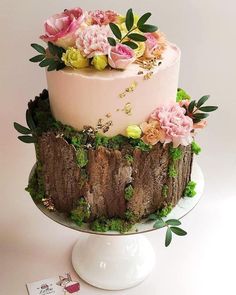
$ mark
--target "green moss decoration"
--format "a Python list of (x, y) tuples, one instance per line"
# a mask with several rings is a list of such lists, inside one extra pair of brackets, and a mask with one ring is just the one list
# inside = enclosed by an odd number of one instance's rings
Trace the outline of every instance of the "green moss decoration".
[(109, 143), (108, 147), (112, 149), (119, 149), (123, 147), (124, 145), (128, 144), (128, 138), (122, 135), (119, 135), (112, 137), (109, 139)]
[(126, 154), (128, 155), (124, 155), (126, 156), (124, 157), (126, 161), (127, 161), (129, 165), (132, 165), (134, 161), (134, 157), (132, 155)]
[(177, 176), (178, 174), (175, 168), (175, 166), (172, 162), (172, 165), (171, 163), (168, 169), (168, 176), (172, 178), (178, 177)]
[(179, 88), (178, 88), (177, 92), (177, 96), (176, 101), (179, 102), (183, 100), (190, 100), (191, 98), (183, 89)]
[(121, 233), (124, 233), (129, 231), (132, 227), (132, 223), (116, 218), (111, 219), (107, 219), (103, 217), (104, 218), (101, 218), (97, 219), (90, 224), (90, 229), (97, 232), (98, 232), (117, 231)]
[(134, 213), (135, 212), (133, 212), (130, 210), (126, 210), (125, 215), (125, 219), (133, 224), (137, 222), (137, 218)]
[(83, 148), (79, 148), (76, 152), (77, 163), (80, 168), (82, 168), (86, 166), (88, 162), (88, 159), (87, 150), (86, 150)]
[(90, 206), (83, 197), (79, 201), (79, 203), (76, 209), (71, 212), (71, 220), (75, 222), (78, 226), (80, 226), (89, 219), (91, 213), (90, 210)]
[(175, 161), (179, 160), (183, 157), (183, 153), (181, 149), (179, 147), (175, 148), (174, 148), (171, 146), (169, 150), (170, 155), (173, 161)]
[(191, 149), (192, 151), (195, 155), (199, 155), (202, 149), (201, 148), (194, 140), (191, 145)]
[(157, 216), (160, 218), (165, 217), (171, 212), (173, 208), (172, 204), (170, 204), (168, 205), (162, 209), (157, 212)]
[(169, 189), (168, 185), (164, 184), (166, 185), (163, 185), (162, 189), (162, 193), (163, 197), (167, 198), (168, 197), (168, 193)]
[(98, 133), (97, 133), (95, 137), (95, 147), (97, 148), (101, 146), (107, 147), (109, 142), (109, 138)]
[(196, 190), (195, 192), (196, 186), (197, 185), (194, 181), (190, 181), (187, 185), (184, 192), (184, 197), (194, 197), (196, 194)]
[(130, 138), (129, 141), (131, 145), (135, 148), (139, 149), (144, 152), (149, 152), (152, 148), (152, 146), (147, 144), (142, 141), (142, 139), (134, 139)]
[(131, 184), (129, 185), (125, 188), (125, 198), (128, 202), (129, 201), (132, 199), (134, 193), (134, 189)]
[(32, 176), (29, 180), (28, 186), (25, 189), (26, 191), (30, 193), (31, 197), (35, 200), (42, 200), (45, 196), (45, 189), (41, 171), (42, 171), (42, 167), (40, 163), (38, 162), (37, 161), (36, 167)]

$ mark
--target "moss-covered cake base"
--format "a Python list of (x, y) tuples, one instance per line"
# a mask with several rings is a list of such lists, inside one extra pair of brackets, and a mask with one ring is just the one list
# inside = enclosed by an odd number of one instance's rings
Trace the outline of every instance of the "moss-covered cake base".
[(28, 190), (33, 198), (43, 203), (51, 210), (56, 210), (68, 214), (74, 222), (80, 225), (84, 222), (90, 222), (91, 228), (96, 231), (116, 230), (122, 232), (128, 231), (132, 224), (154, 212), (159, 211), (162, 215), (167, 214), (183, 195), (185, 189), (191, 178), (192, 156), (191, 146), (181, 147), (174, 149), (171, 144), (163, 146), (159, 143), (152, 147), (145, 144), (140, 140), (130, 139), (121, 135), (110, 138), (104, 136), (87, 127), (82, 131), (77, 131), (54, 120), (51, 114), (47, 90), (29, 104), (27, 119), (31, 122), (32, 132), (36, 147), (37, 161), (35, 172), (29, 183)]

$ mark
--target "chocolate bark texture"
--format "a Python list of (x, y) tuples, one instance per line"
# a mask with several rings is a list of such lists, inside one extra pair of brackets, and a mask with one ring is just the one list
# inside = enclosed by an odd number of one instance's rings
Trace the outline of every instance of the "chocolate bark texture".
[[(78, 165), (76, 148), (60, 135), (52, 131), (42, 133), (38, 138), (38, 160), (42, 167), (42, 174), (45, 190), (45, 197), (52, 199), (55, 207), (58, 211), (70, 214), (71, 211), (76, 208), (81, 198), (84, 198), (91, 208), (90, 221), (100, 217), (113, 218), (125, 218), (127, 212), (132, 212), (137, 220), (170, 205), (174, 207), (183, 195), (185, 188), (191, 177), (192, 161), (191, 145), (186, 147), (180, 147), (183, 156), (175, 162), (171, 157), (169, 151), (170, 146), (158, 143), (149, 151), (142, 151), (137, 148), (129, 151), (129, 157), (133, 161), (127, 161), (127, 149), (113, 149), (101, 146), (95, 149), (91, 148), (86, 149), (87, 164), (82, 168)], [(176, 175), (172, 177), (169, 172), (170, 166), (174, 167)], [(164, 193), (162, 188), (167, 188)]]

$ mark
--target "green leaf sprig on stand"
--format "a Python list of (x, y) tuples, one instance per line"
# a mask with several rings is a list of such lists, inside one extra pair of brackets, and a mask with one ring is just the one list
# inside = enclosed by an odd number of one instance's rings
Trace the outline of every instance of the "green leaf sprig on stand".
[(36, 143), (36, 138), (34, 135), (34, 130), (36, 127), (32, 117), (31, 113), (28, 108), (28, 110), (26, 112), (26, 120), (28, 127), (25, 127), (18, 123), (14, 122), (14, 127), (20, 134), (24, 134), (20, 136), (18, 136), (18, 139), (25, 143)]
[(57, 71), (64, 68), (65, 66), (64, 62), (61, 60), (63, 53), (65, 53), (66, 52), (64, 48), (56, 46), (50, 42), (48, 42), (48, 50), (47, 50), (42, 46), (38, 44), (31, 44), (31, 47), (35, 49), (39, 54), (31, 58), (30, 61), (35, 63), (39, 62), (39, 66), (42, 67), (47, 67), (47, 71), (52, 71), (56, 70)]
[(172, 236), (173, 232), (174, 234), (179, 236), (183, 236), (187, 235), (187, 232), (180, 228), (181, 222), (177, 219), (171, 219), (164, 221), (162, 217), (157, 213), (158, 214), (152, 214), (148, 217), (147, 221), (156, 221), (153, 226), (153, 228), (157, 229), (161, 229), (162, 228), (167, 227), (165, 239), (165, 245), (167, 248), (170, 244), (172, 240)]
[(202, 120), (208, 117), (209, 115), (208, 113), (216, 110), (219, 108), (216, 106), (203, 106), (210, 96), (209, 95), (205, 95), (197, 101), (195, 100), (191, 101), (189, 105), (186, 109), (187, 113), (188, 116), (192, 118), (194, 123), (198, 123)]
[[(116, 46), (117, 43), (121, 43), (126, 45), (133, 49), (139, 48), (138, 47), (138, 45), (134, 42), (145, 42), (147, 39), (144, 35), (138, 32), (133, 32), (137, 30), (143, 33), (154, 32), (158, 30), (158, 27), (153, 25), (147, 24), (146, 25), (146, 21), (150, 18), (151, 14), (150, 12), (146, 13), (142, 16), (139, 19), (135, 25), (134, 16), (132, 9), (129, 9), (126, 14), (125, 22), (126, 28), (128, 32), (123, 36), (121, 31), (118, 25), (114, 23), (110, 23), (109, 25), (114, 35), (117, 39), (116, 41), (116, 39), (112, 37), (108, 37), (108, 41), (111, 46)], [(128, 41), (126, 40), (129, 39)]]

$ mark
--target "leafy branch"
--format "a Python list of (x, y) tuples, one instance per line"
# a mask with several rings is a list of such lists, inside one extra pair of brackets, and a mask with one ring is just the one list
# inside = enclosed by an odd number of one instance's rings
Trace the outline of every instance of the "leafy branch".
[(165, 245), (167, 248), (170, 244), (172, 240), (172, 234), (178, 235), (179, 236), (183, 236), (187, 235), (187, 232), (180, 228), (181, 222), (177, 219), (170, 219), (165, 221), (161, 218), (159, 214), (158, 213), (156, 214), (152, 214), (148, 217), (147, 221), (156, 221), (153, 226), (153, 228), (157, 229), (161, 229), (162, 228), (167, 227), (165, 238)]
[(191, 101), (189, 105), (186, 109), (187, 113), (188, 116), (192, 118), (194, 123), (198, 123), (202, 120), (208, 117), (209, 115), (208, 113), (216, 110), (219, 108), (216, 106), (203, 106), (210, 96), (209, 95), (205, 95), (197, 101), (195, 100)]
[(47, 67), (47, 70), (50, 71), (56, 70), (57, 71), (64, 68), (65, 66), (61, 59), (64, 52), (66, 52), (64, 48), (60, 47), (57, 46), (50, 42), (48, 42), (48, 53), (47, 51), (44, 47), (40, 45), (35, 43), (31, 44), (31, 47), (35, 49), (39, 54), (31, 58), (30, 61), (35, 63), (39, 62), (39, 66), (42, 67)]
[[(139, 19), (136, 25), (135, 26), (134, 19), (134, 15), (132, 9), (129, 9), (126, 14), (125, 23), (127, 31), (127, 32), (123, 37), (119, 26), (114, 23), (110, 23), (109, 25), (114, 35), (117, 39), (110, 37), (108, 37), (108, 41), (111, 46), (116, 46), (117, 43), (121, 43), (126, 45), (134, 49), (138, 48), (138, 45), (133, 41), (140, 42), (145, 42), (147, 39), (144, 35), (133, 31), (139, 30), (141, 33), (154, 32), (158, 30), (156, 26), (148, 24), (146, 24), (147, 20), (150, 18), (151, 14), (150, 12), (146, 13), (142, 16)], [(125, 39), (129, 39), (128, 41)]]
[(23, 134), (24, 135), (18, 136), (18, 139), (25, 143), (36, 143), (36, 138), (34, 135), (34, 131), (36, 127), (31, 113), (29, 109), (26, 112), (26, 120), (28, 127), (25, 127), (20, 124), (16, 122), (14, 122), (14, 126), (15, 130), (19, 132), (21, 134)]

